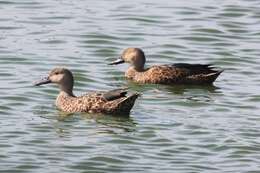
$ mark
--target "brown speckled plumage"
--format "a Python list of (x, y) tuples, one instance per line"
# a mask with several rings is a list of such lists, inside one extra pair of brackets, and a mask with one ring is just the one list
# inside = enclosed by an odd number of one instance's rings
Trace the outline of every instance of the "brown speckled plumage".
[(146, 69), (144, 67), (145, 61), (145, 57), (144, 53), (141, 49), (137, 48), (129, 48), (124, 51), (120, 59), (110, 64), (112, 65), (126, 62), (130, 63), (132, 65), (128, 69), (125, 74), (126, 78), (138, 83), (166, 84), (194, 84), (198, 85), (205, 84), (212, 84), (221, 73), (221, 70), (216, 70), (209, 64), (201, 65), (203, 64), (189, 64), (183, 63), (168, 65), (158, 65), (150, 67)]
[(113, 114), (120, 114), (124, 113), (128, 114), (133, 106), (137, 97), (138, 97), (138, 94), (133, 94), (127, 97), (122, 97), (111, 101), (107, 101), (102, 95), (100, 92), (92, 93), (77, 97), (70, 96), (64, 92), (60, 92), (56, 100), (56, 105), (60, 110), (71, 113), (76, 112), (98, 113)]
[(136, 100), (139, 95), (138, 93), (134, 93), (126, 97), (127, 92), (125, 89), (121, 89), (113, 90), (105, 92), (106, 91), (100, 92), (94, 92), (83, 95), (78, 97), (74, 96), (72, 92), (73, 86), (73, 78), (72, 74), (69, 70), (62, 68), (56, 68), (51, 71), (48, 77), (41, 81), (36, 83), (35, 85), (40, 85), (48, 83), (57, 83), (60, 87), (60, 92), (56, 100), (56, 106), (61, 110), (65, 112), (71, 113), (78, 112), (95, 113), (114, 114), (129, 114)]

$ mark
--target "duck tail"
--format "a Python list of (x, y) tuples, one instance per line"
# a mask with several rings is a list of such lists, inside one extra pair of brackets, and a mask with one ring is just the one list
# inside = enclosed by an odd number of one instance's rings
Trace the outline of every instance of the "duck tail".
[(205, 77), (205, 82), (209, 84), (212, 84), (217, 78), (224, 70), (220, 70), (216, 71), (212, 73), (207, 74)]
[(118, 110), (122, 113), (128, 113), (129, 115), (130, 111), (134, 105), (134, 104), (136, 100), (140, 95), (140, 93), (132, 93), (132, 94), (128, 96), (121, 100), (118, 104), (119, 109), (121, 110)]

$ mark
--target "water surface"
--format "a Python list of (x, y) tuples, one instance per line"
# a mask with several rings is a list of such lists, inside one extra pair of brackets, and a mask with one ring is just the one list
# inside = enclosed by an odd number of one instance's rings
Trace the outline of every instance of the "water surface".
[[(126, 1), (120, 0), (81, 1), (57, 0), (0, 0), (0, 122), (1, 126), (0, 139), (0, 172), (158, 172), (217, 172), (259, 172), (260, 168), (260, 121), (259, 114), (260, 104), (259, 79), (260, 49), (260, 2), (256, 0), (218, 0), (178, 1), (163, 0), (159, 1), (139, 0)], [(131, 90), (141, 92), (142, 96), (137, 102), (129, 118), (76, 114), (66, 117), (54, 107), (54, 101), (59, 90), (54, 86), (33, 87), (32, 83), (57, 66), (63, 66), (72, 70), (75, 76), (75, 94), (79, 95), (90, 90), (108, 90), (123, 86), (129, 86)], [(133, 46), (143, 48), (147, 57), (147, 65), (173, 63), (212, 63), (226, 70), (217, 80), (214, 87), (198, 87), (151, 85), (138, 85), (123, 79), (127, 65), (115, 66), (106, 66), (110, 61), (119, 56), (123, 49)]]

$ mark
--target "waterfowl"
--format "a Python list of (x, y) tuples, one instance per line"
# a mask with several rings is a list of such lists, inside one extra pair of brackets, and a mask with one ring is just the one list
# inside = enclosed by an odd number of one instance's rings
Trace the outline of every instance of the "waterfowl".
[(108, 91), (101, 91), (89, 93), (78, 97), (73, 94), (73, 88), (74, 80), (72, 72), (70, 70), (63, 68), (56, 68), (50, 71), (48, 77), (47, 77), (35, 83), (35, 86), (37, 86), (50, 83), (54, 83), (58, 85), (60, 89), (59, 95), (57, 96), (55, 104), (61, 110), (65, 112), (71, 113), (78, 112), (94, 113), (115, 114), (129, 114), (131, 109), (139, 95), (138, 93), (133, 93), (127, 96), (127, 89), (119, 89)]
[(114, 65), (124, 63), (130, 63), (130, 67), (128, 69), (125, 73), (126, 78), (138, 83), (166, 84), (192, 84), (197, 85), (208, 84), (212, 84), (220, 74), (221, 74), (222, 70), (217, 70), (210, 64), (193, 64), (181, 63), (165, 65), (157, 65), (146, 68), (144, 67), (146, 60), (144, 52), (139, 48), (128, 48), (124, 50), (119, 59), (109, 64), (110, 65)]

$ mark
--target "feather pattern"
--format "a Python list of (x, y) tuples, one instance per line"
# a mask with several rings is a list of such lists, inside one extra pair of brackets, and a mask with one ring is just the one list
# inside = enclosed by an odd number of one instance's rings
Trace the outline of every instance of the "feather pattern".
[(135, 102), (139, 95), (138, 93), (133, 93), (128, 95), (127, 89), (122, 88), (108, 91), (100, 91), (88, 93), (78, 97), (73, 94), (73, 86), (74, 80), (72, 72), (67, 69), (63, 68), (55, 68), (49, 73), (48, 77), (44, 78), (41, 80), (35, 83), (35, 86), (51, 83), (56, 83), (60, 87), (60, 92), (56, 99), (56, 106), (61, 110), (65, 112), (71, 113), (78, 112), (94, 113), (117, 114), (129, 114)]
[(115, 114), (129, 114), (135, 102), (139, 95), (138, 93), (134, 93), (126, 97), (127, 91), (117, 90), (118, 91), (112, 90), (112, 91), (104, 92), (94, 92), (83, 95), (78, 97), (74, 97), (66, 94), (67, 93), (62, 92), (59, 94), (56, 100), (56, 105), (60, 110), (71, 113), (76, 112), (96, 113)]
[(199, 85), (208, 84), (212, 84), (216, 79), (224, 70), (218, 70), (211, 64), (196, 64), (180, 63), (165, 65), (156, 65), (148, 68), (144, 68), (146, 60), (144, 52), (138, 48), (128, 48), (124, 50), (119, 60), (109, 63), (112, 65), (121, 63), (125, 62), (131, 65), (128, 69), (125, 74), (126, 78), (138, 83), (166, 84), (172, 85), (175, 84), (194, 84)]

